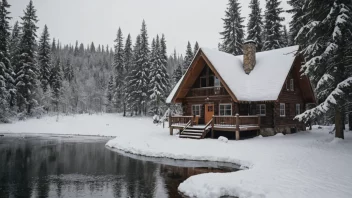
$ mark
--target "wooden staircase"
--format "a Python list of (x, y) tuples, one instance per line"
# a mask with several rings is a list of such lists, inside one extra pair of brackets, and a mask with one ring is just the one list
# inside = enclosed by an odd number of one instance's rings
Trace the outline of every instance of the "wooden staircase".
[(209, 126), (211, 125), (212, 121), (212, 119), (206, 126), (201, 128), (199, 127), (194, 127), (190, 125), (186, 125), (186, 126), (182, 132), (181, 132), (179, 137), (182, 138), (199, 139), (204, 139), (206, 135), (210, 130)]

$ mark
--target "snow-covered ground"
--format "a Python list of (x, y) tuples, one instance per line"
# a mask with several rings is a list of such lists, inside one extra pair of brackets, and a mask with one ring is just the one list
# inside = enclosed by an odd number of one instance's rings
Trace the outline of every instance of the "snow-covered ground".
[(230, 195), (242, 198), (256, 197), (265, 198), (281, 198), (286, 197), (290, 198), (305, 197), (329, 198), (333, 197), (348, 198), (352, 197), (352, 132), (345, 132), (345, 140), (335, 140), (333, 135), (327, 133), (330, 128), (318, 129), (308, 132), (302, 132), (288, 136), (278, 135), (266, 138), (260, 137), (239, 141), (231, 141), (225, 142), (211, 139), (199, 140), (181, 139), (176, 136), (169, 136), (169, 129), (152, 124), (151, 118), (124, 118), (118, 115), (103, 114), (105, 115), (82, 115), (62, 117), (56, 123), (56, 117), (47, 117), (39, 120), (35, 119), (0, 125), (0, 133), (47, 133), (93, 135), (116, 136), (116, 138), (108, 142), (107, 146), (112, 147), (135, 154), (156, 157), (164, 157), (177, 159), (206, 160), (236, 163), (249, 168), (233, 173), (211, 173), (194, 176), (189, 178), (179, 186), (179, 190), (186, 195), (201, 197), (218, 197), (224, 195)]

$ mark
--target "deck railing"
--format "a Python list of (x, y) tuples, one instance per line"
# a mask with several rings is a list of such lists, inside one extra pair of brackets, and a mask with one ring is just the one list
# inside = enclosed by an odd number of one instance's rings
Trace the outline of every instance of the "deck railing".
[(223, 95), (227, 95), (227, 93), (224, 87), (205, 87), (201, 88), (195, 88), (191, 89), (188, 96), (192, 97), (203, 96)]
[(215, 126), (231, 126), (248, 125), (255, 125), (260, 126), (260, 116), (256, 115), (252, 116), (239, 116), (238, 114), (235, 116), (213, 116), (214, 127)]
[(194, 117), (192, 116), (171, 116), (169, 119), (169, 124), (173, 126), (177, 126), (177, 125), (181, 126), (186, 125), (191, 121), (191, 125), (192, 125), (194, 121)]

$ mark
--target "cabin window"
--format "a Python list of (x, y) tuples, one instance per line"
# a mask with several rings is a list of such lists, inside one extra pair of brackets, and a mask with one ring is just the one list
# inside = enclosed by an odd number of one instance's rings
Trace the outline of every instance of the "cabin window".
[(287, 79), (286, 82), (286, 90), (289, 91), (289, 84)]
[(301, 108), (300, 104), (296, 104), (296, 115), (302, 114), (301, 113), (301, 109), (299, 108)]
[(216, 87), (220, 87), (221, 86), (220, 83), (220, 79), (215, 76), (214, 77), (214, 86)]
[(206, 82), (206, 77), (200, 77), (200, 87), (207, 87)]
[(201, 105), (192, 105), (192, 115), (199, 116), (201, 115)]
[(293, 91), (294, 91), (294, 79), (290, 79), (290, 90)]
[(264, 116), (266, 116), (266, 104), (257, 104), (256, 108), (257, 112), (257, 115)]
[(209, 79), (209, 85), (207, 86), (211, 87), (214, 87), (215, 81), (214, 76), (210, 76)]
[(280, 117), (285, 117), (286, 116), (285, 111), (285, 103), (280, 103)]
[(232, 104), (220, 104), (219, 107), (219, 115), (222, 116), (231, 116), (232, 114)]

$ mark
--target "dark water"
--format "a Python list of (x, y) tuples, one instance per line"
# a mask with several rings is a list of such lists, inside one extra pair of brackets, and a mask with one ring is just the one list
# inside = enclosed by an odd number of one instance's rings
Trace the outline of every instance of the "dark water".
[(177, 190), (179, 184), (192, 175), (208, 172), (224, 172), (235, 171), (237, 167), (228, 164), (185, 161), (140, 157), (123, 153), (119, 153), (105, 147), (105, 143), (109, 140), (107, 138), (67, 136), (33, 135), (23, 137), (22, 135), (6, 135), (0, 138), (0, 197), (181, 197)]

